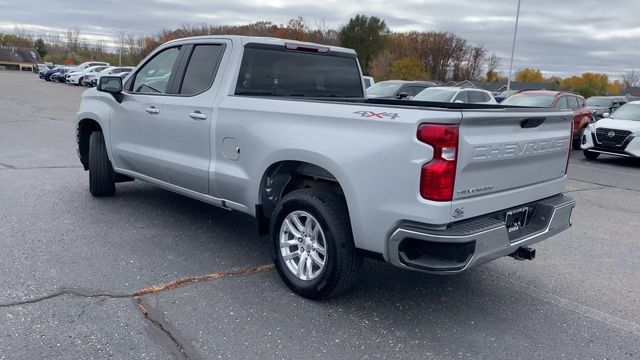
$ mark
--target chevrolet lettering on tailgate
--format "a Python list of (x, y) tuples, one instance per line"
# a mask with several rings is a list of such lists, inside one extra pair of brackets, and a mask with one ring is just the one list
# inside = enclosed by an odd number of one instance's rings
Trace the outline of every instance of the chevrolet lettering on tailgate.
[(566, 137), (559, 137), (557, 138), (540, 140), (538, 141), (514, 142), (494, 144), (484, 145), (475, 147), (473, 159), (476, 160), (480, 160), (502, 158), (510, 157), (514, 158), (519, 157), (524, 157), (543, 153), (562, 152), (566, 152), (569, 144), (569, 139)]

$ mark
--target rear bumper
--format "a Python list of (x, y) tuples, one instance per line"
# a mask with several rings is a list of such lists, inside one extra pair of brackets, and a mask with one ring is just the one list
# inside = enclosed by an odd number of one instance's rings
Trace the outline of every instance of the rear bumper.
[(539, 242), (568, 229), (571, 225), (571, 214), (576, 202), (571, 197), (560, 195), (522, 206), (529, 206), (534, 209), (528, 225), (515, 233), (509, 234), (504, 221), (500, 219), (502, 212), (489, 215), (454, 224), (445, 230), (429, 230), (418, 224), (402, 224), (393, 231), (388, 241), (389, 261), (394, 265), (402, 268), (438, 274), (452, 274), (464, 271), (472, 267), (513, 253), (519, 248)]

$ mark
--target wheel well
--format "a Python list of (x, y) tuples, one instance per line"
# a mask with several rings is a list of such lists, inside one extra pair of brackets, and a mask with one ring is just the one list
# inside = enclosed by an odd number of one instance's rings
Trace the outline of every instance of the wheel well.
[(77, 137), (78, 149), (80, 160), (85, 170), (88, 170), (88, 162), (89, 142), (90, 136), (92, 132), (97, 130), (101, 131), (102, 130), (98, 122), (92, 119), (84, 119), (79, 122), (77, 133)]
[(310, 163), (298, 161), (281, 161), (270, 166), (265, 172), (260, 183), (260, 203), (257, 207), (256, 215), (259, 223), (259, 231), (262, 235), (268, 231), (268, 221), (277, 203), (287, 194), (295, 190), (306, 188), (312, 188), (321, 189), (334, 192), (344, 197), (343, 189), (333, 174), (321, 167)]

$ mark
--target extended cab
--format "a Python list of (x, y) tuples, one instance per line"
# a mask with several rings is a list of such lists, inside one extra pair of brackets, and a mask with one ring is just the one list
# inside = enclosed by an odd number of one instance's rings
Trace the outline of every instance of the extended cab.
[(283, 281), (295, 292), (308, 298), (325, 298), (338, 294), (354, 284), (364, 256), (384, 260), (398, 267), (438, 274), (455, 274), (504, 255), (532, 259), (531, 245), (569, 228), (574, 200), (563, 195), (571, 137), (572, 112), (552, 109), (518, 108), (495, 105), (440, 103), (366, 98), (360, 67), (354, 50), (278, 39), (234, 36), (206, 36), (169, 41), (153, 52), (125, 79), (104, 75), (96, 88), (85, 91), (76, 122), (79, 159), (89, 174), (89, 191), (95, 196), (114, 196), (117, 182), (138, 179), (199, 200), (256, 217), (260, 233), (269, 235), (275, 265)]

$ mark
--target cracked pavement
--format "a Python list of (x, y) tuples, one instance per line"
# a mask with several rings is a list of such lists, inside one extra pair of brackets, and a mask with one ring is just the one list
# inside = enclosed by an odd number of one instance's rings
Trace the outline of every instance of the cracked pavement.
[(0, 211), (0, 359), (176, 359), (376, 358), (473, 359), (559, 358), (576, 359), (637, 359), (640, 355), (640, 303), (639, 261), (640, 162), (603, 156), (597, 162), (586, 162), (578, 151), (572, 154), (568, 190), (577, 201), (571, 230), (537, 245), (537, 260), (528, 263), (503, 258), (460, 275), (441, 277), (403, 271), (379, 262), (366, 261), (360, 283), (344, 297), (317, 303), (292, 295), (271, 269), (268, 242), (256, 235), (254, 221), (248, 216), (212, 207), (138, 181), (119, 185), (116, 198), (95, 199), (89, 195), (87, 177), (75, 155), (73, 122), (83, 88), (43, 82), (31, 73), (0, 72)]

